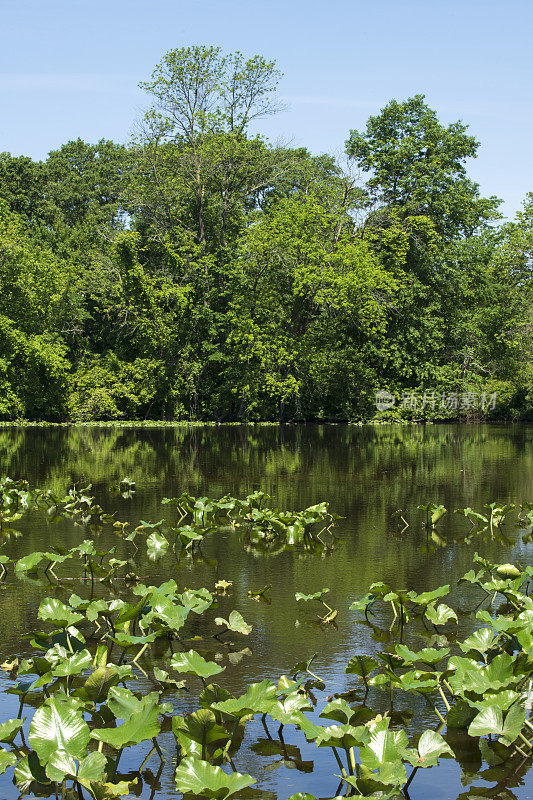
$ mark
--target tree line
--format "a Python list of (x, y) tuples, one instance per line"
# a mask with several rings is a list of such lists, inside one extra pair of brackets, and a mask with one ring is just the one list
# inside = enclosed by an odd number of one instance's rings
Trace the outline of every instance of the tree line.
[(384, 389), (396, 398), (433, 392), (438, 396), (491, 395), (493, 417), (527, 418), (533, 405), (532, 340), (533, 195), (529, 194), (514, 221), (502, 224), (497, 197), (484, 198), (467, 173), (467, 160), (476, 156), (479, 144), (462, 122), (443, 125), (421, 95), (388, 103), (361, 131), (348, 131), (345, 160), (271, 143), (258, 132), (261, 119), (280, 110), (276, 94), (280, 76), (273, 62), (211, 47), (192, 47), (169, 51), (142, 85), (152, 102), (129, 143), (69, 141), (42, 161), (0, 153), (0, 418), (60, 421), (139, 419), (242, 421), (267, 420), (353, 420), (459, 414), (460, 406), (415, 408), (399, 402), (385, 411), (376, 410), (375, 393)]

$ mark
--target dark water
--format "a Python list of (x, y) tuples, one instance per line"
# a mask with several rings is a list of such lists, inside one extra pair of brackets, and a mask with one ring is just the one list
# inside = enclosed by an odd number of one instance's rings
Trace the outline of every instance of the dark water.
[[(154, 584), (173, 576), (182, 586), (211, 588), (217, 579), (233, 580), (233, 595), (220, 601), (221, 617), (235, 607), (255, 629), (241, 647), (250, 649), (237, 664), (230, 664), (225, 654), (219, 683), (240, 694), (247, 683), (287, 673), (296, 662), (317, 653), (314, 669), (326, 682), (326, 694), (345, 690), (356, 683), (343, 673), (345, 664), (357, 652), (374, 652), (382, 646), (357, 613), (347, 611), (352, 600), (361, 597), (374, 579), (420, 591), (455, 581), (471, 568), (474, 550), (495, 560), (533, 564), (533, 545), (525, 545), (511, 523), (506, 528), (508, 543), (480, 541), (468, 546), (460, 541), (468, 529), (468, 521), (450, 513), (439, 528), (446, 546), (428, 546), (417, 505), (434, 501), (451, 510), (468, 506), (481, 511), (483, 504), (494, 500), (517, 503), (533, 500), (533, 426), (403, 426), (363, 427), (259, 426), (128, 428), (0, 428), (0, 473), (61, 493), (73, 483), (91, 482), (98, 502), (122, 519), (156, 521), (168, 514), (160, 499), (187, 491), (194, 495), (245, 495), (258, 488), (269, 493), (276, 507), (300, 509), (327, 499), (332, 510), (343, 517), (335, 525), (336, 549), (325, 557), (291, 550), (261, 557), (245, 549), (236, 532), (224, 531), (209, 537), (203, 550), (205, 563), (178, 562), (168, 555), (154, 564), (140, 551), (138, 573)], [(325, 798), (335, 794), (338, 769), (328, 748), (306, 747), (302, 735), (293, 737), (305, 759), (314, 761), (312, 773), (274, 764), (280, 757), (263, 757), (244, 746), (236, 758), (237, 768), (258, 778), (253, 797), (285, 798), (298, 791), (308, 791)], [(10, 577), (0, 587), (3, 623), (0, 627), (0, 658), (31, 652), (22, 635), (34, 628), (39, 601), (51, 588)], [(18, 525), (24, 536), (7, 544), (6, 553), (19, 557), (53, 543), (71, 546), (83, 539), (82, 531), (64, 521), (53, 525), (43, 516), (35, 515)], [(446, 759), (437, 769), (420, 771), (410, 789), (411, 799), (471, 797), (472, 785), (461, 786), (461, 768)], [(295, 602), (294, 592), (315, 592), (329, 586), (329, 603), (339, 611), (337, 628), (311, 625), (312, 608)], [(409, 732), (435, 725), (422, 700), (407, 699), (415, 713)], [(136, 481), (136, 495), (127, 501), (109, 492), (109, 485), (127, 475)], [(169, 759), (156, 797), (178, 796), (173, 788), (172, 764)], [(246, 592), (272, 583), (271, 605), (253, 602)], [(18, 704), (10, 695), (1, 695), (2, 719), (16, 715)], [(118, 558), (126, 553), (123, 543), (110, 533), (102, 535), (101, 544), (116, 548)], [(533, 798), (533, 777), (506, 797)], [(400, 508), (411, 527), (399, 537), (392, 514)], [(17, 797), (8, 775), (0, 779), (0, 797)], [(456, 608), (466, 603), (467, 588), (459, 590), (446, 601)], [(250, 724), (245, 745), (265, 736), (259, 724)], [(177, 712), (195, 709), (194, 698), (173, 700)], [(123, 769), (140, 764), (139, 749), (120, 762)], [(175, 753), (172, 734), (167, 735), (168, 752)], [(472, 620), (460, 616), (459, 625), (466, 629)], [(138, 686), (153, 689), (141, 675)], [(473, 786), (490, 786), (477, 778)]]

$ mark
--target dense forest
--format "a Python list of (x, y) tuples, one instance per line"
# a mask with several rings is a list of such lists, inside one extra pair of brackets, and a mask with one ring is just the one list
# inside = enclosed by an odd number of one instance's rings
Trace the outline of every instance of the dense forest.
[[(491, 417), (530, 419), (532, 405), (533, 193), (513, 222), (502, 223), (497, 197), (484, 198), (466, 172), (480, 145), (461, 121), (444, 126), (422, 96), (390, 102), (359, 131), (348, 131), (344, 159), (268, 142), (260, 133), (261, 119), (282, 109), (275, 96), (280, 76), (273, 63), (205, 46), (170, 50), (143, 85), (151, 104), (129, 143), (69, 141), (40, 163), (24, 156), (0, 155), (0, 420), (80, 421), (126, 419), (243, 421), (266, 420), (358, 420), (456, 416), (473, 410), (449, 398), (492, 396)], [(399, 399), (393, 409), (376, 410), (376, 391), (386, 390)], [(422, 408), (400, 402), (402, 397), (432, 395)]]

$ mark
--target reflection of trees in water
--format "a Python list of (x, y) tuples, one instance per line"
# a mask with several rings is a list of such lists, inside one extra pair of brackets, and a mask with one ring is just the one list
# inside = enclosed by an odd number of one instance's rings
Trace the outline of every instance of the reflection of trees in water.
[[(485, 426), (187, 426), (155, 428), (72, 427), (64, 428), (5, 428), (0, 431), (0, 457), (3, 473), (27, 478), (59, 490), (76, 481), (89, 481), (98, 488), (129, 474), (137, 480), (138, 493), (166, 487), (213, 494), (230, 492), (243, 494), (257, 484), (273, 494), (281, 506), (295, 503), (299, 497), (336, 500), (344, 506), (362, 491), (368, 502), (379, 503), (388, 499), (394, 504), (425, 487), (429, 491), (462, 486), (466, 503), (475, 497), (479, 484), (498, 492), (529, 490), (528, 473), (533, 457), (526, 446), (532, 435), (526, 428)], [(439, 494), (440, 503), (447, 499)]]

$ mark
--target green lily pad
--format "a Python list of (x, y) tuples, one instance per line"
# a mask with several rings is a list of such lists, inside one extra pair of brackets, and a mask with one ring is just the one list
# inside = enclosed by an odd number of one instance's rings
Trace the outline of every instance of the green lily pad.
[(203, 760), (195, 758), (185, 758), (180, 763), (175, 772), (176, 788), (184, 794), (202, 795), (219, 800), (224, 800), (256, 782), (255, 778), (249, 775), (234, 772), (230, 774), (223, 771), (220, 767), (216, 767)]
[(424, 613), (427, 619), (434, 625), (445, 625), (448, 621), (453, 620), (457, 623), (457, 615), (450, 607), (442, 603), (436, 606), (432, 603), (427, 606)]
[(30, 725), (29, 742), (37, 754), (41, 763), (46, 764), (50, 757), (59, 750), (63, 750), (71, 758), (81, 759), (86, 755), (87, 747), (90, 737), (89, 727), (84, 720), (81, 712), (66, 703), (61, 703), (52, 696), (35, 713)]
[(212, 704), (212, 708), (220, 711), (224, 713), (239, 717), (257, 713), (268, 713), (270, 709), (277, 699), (276, 686), (270, 681), (266, 679), (259, 683), (251, 684), (248, 688), (244, 695), (234, 699), (229, 699)]
[(13, 766), (17, 763), (18, 759), (17, 755), (15, 753), (6, 751), (4, 748), (0, 748), (0, 775), (4, 774), (7, 769), (11, 766)]
[(174, 653), (171, 660), (171, 667), (178, 672), (194, 675), (199, 678), (207, 679), (222, 672), (225, 668), (220, 666), (214, 662), (207, 661), (203, 658), (195, 651), (191, 650), (185, 653)]
[(445, 754), (449, 754), (453, 756), (453, 752), (450, 747), (440, 734), (433, 731), (427, 730), (421, 736), (418, 743), (416, 751), (406, 751), (406, 757), (413, 766), (426, 768), (438, 765), (438, 758)]
[(0, 742), (11, 743), (14, 739), (26, 720), (25, 716), (23, 719), (10, 719), (0, 725)]
[(151, 739), (157, 736), (160, 730), (159, 716), (160, 710), (158, 706), (158, 694), (154, 692), (140, 699), (136, 711), (121, 725), (115, 728), (105, 728), (93, 729), (91, 733), (92, 737), (109, 745), (116, 749), (120, 749), (138, 744), (143, 741)]
[(38, 612), (39, 619), (50, 622), (60, 628), (66, 628), (75, 625), (84, 618), (83, 614), (74, 611), (59, 600), (55, 598), (45, 598), (40, 604)]
[(215, 624), (219, 625), (223, 625), (231, 631), (240, 633), (247, 636), (252, 630), (252, 626), (246, 623), (241, 614), (238, 611), (234, 610), (230, 614), (228, 620), (219, 617), (215, 618)]

